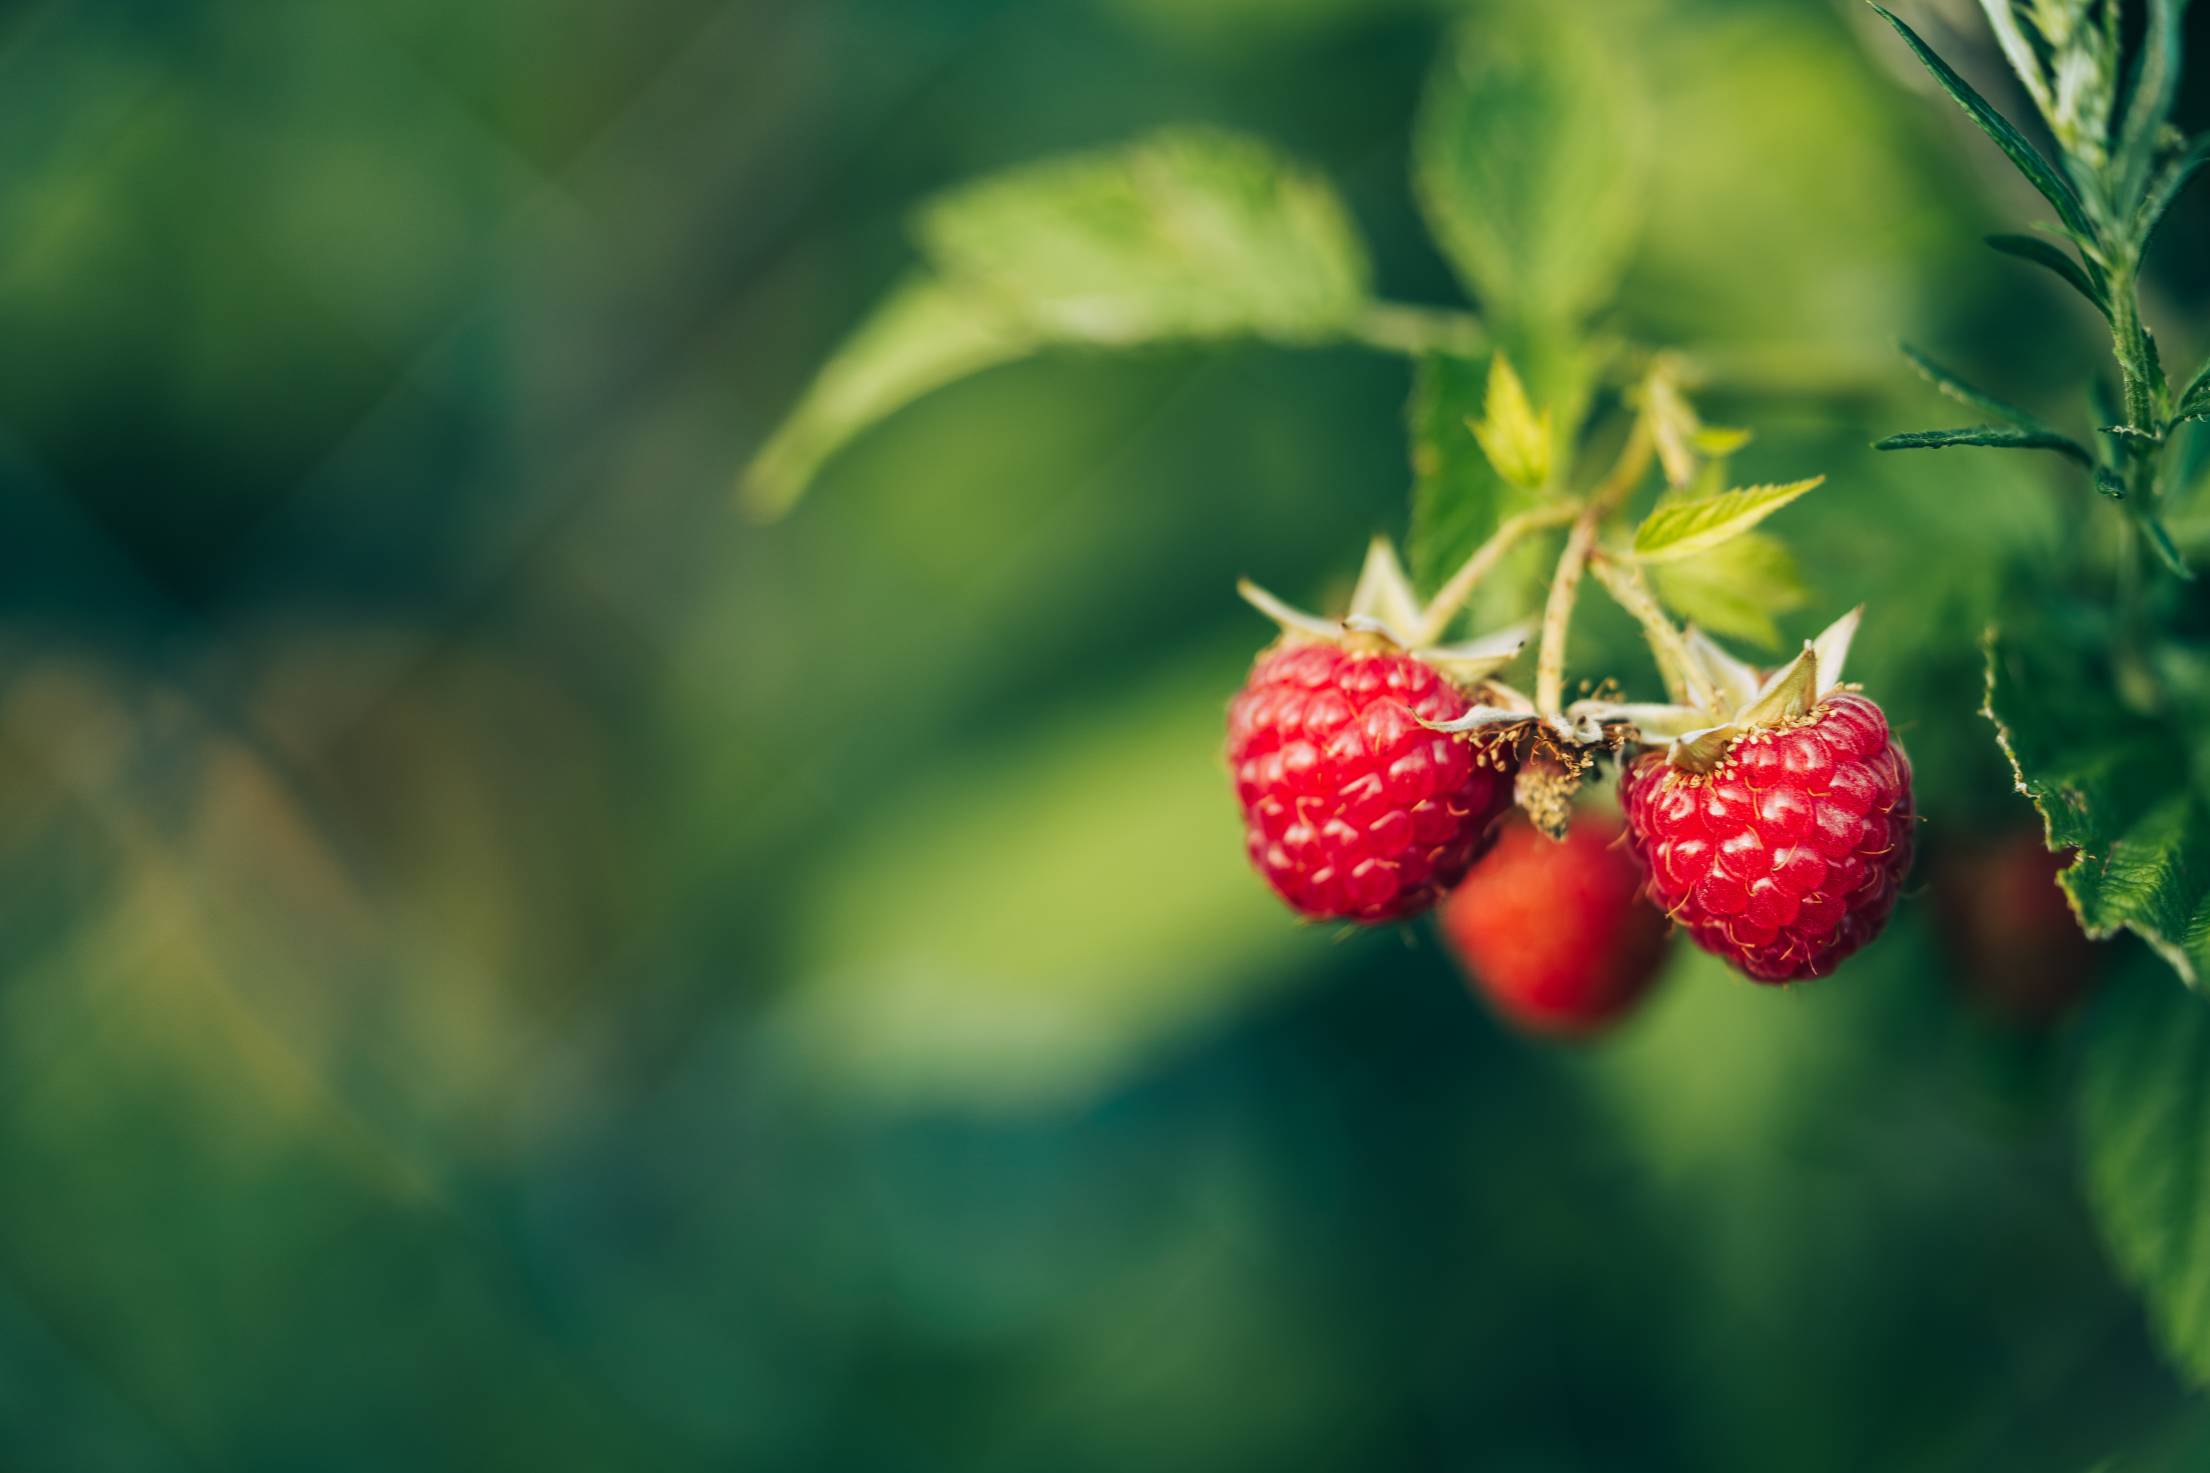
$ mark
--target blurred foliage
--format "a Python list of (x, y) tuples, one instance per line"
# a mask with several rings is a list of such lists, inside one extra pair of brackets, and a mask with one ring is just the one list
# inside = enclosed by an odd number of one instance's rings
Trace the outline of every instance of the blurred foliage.
[[(1389, 298), (1443, 304), (1459, 290), (1413, 203), (1411, 117), (1452, 19), (1433, 5), (1233, 0), (672, 0), (260, 5), (34, 0), (0, 15), (6, 366), (0, 368), (0, 935), (1, 1465), (36, 1469), (1465, 1467), (1816, 1470), (2185, 1466), (2203, 1423), (2087, 1224), (2066, 1103), (2075, 1038), (1995, 1033), (1958, 1005), (1922, 899), (1833, 985), (1774, 996), (1684, 955), (1657, 1006), (1609, 1048), (1540, 1048), (1492, 1025), (1420, 932), (1342, 940), (1282, 920), (1242, 865), (1216, 748), (1220, 704), (1265, 632), (1228, 594), (1242, 572), (1314, 605), (1404, 504), (1406, 364), (1362, 351), (1162, 346), (1119, 362), (1045, 352), (936, 393), (849, 445), (791, 521), (748, 525), (728, 486), (836, 343), (909, 269), (913, 210), (966, 179), (1187, 124), (1268, 138), (1339, 191)], [(1849, 6), (1607, 0), (1585, 19), (1644, 80), (1652, 176), (1615, 326), (1710, 350), (1713, 418), (1758, 427), (1735, 479), (1831, 478), (1785, 516), (1812, 601), (1779, 619), (1785, 639), (1866, 598), (1854, 667), (1881, 690), (1919, 766), (1929, 849), (2033, 821), (1975, 717), (1986, 613), (2073, 536), (2081, 497), (2020, 458), (1899, 464), (1866, 443), (1928, 397), (1889, 366), (1901, 331), (2032, 402), (2062, 282), (1973, 264), (2015, 201)], [(2204, 318), (2200, 200), (2165, 226), (2153, 278), (2179, 324)], [(1591, 608), (1576, 665), (1640, 670), (1632, 628)]]

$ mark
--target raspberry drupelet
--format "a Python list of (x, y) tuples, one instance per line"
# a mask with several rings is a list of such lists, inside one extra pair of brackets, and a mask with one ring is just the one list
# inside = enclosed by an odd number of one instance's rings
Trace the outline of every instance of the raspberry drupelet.
[(1430, 730), (1421, 722), (1453, 719), (1470, 709), (1469, 697), (1434, 668), (1400, 647), (1351, 643), (1287, 642), (1262, 653), (1228, 712), (1228, 760), (1245, 817), (1247, 850), (1255, 867), (1288, 904), (1306, 917), (1378, 924), (1426, 911), (1463, 878), (1513, 800), (1509, 750)]
[(1633, 849), (1644, 866), (1648, 894), (1702, 946), (1760, 982), (1780, 983), (1823, 976), (1880, 932), (1894, 906), (1914, 848), (1911, 764), (1877, 704), (1851, 689), (1837, 689), (1796, 721), (1748, 729), (1731, 741), (1717, 764), (1704, 773), (1671, 764), (1663, 752), (1646, 753), (1622, 772), (1621, 793)]

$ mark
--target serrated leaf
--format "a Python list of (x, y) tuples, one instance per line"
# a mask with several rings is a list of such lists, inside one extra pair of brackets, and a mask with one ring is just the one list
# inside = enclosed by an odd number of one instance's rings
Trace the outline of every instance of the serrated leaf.
[(1788, 546), (1764, 533), (1750, 531), (1706, 552), (1655, 567), (1652, 577), (1662, 601), (1681, 617), (1714, 633), (1750, 641), (1769, 649), (1779, 647), (1782, 638), (1774, 616), (1801, 608), (1811, 596)]
[(1998, 234), (1985, 237), (1986, 243), (1998, 252), (2039, 265), (2052, 272), (2087, 299), (2107, 320), (2111, 312), (2107, 290), (2091, 269), (2051, 242), (2039, 237), (2014, 234)]
[(1414, 186), (1429, 228), (1464, 282), (1492, 316), (1554, 321), (1578, 317), (1610, 296), (1623, 269), (1641, 216), (1642, 165), (1649, 129), (1630, 76), (1566, 6), (1487, 13), (1461, 30), (1442, 59), (1426, 92), (1414, 136)]
[(1483, 401), (1488, 373), (1485, 360), (1435, 353), (1418, 361), (1407, 411), (1407, 429), (1413, 479), (1411, 521), (1405, 547), (1417, 587), (1430, 595), (1479, 545), (1507, 515), (1531, 503), (1530, 495), (1502, 480), (1467, 426), (1467, 418)]
[(779, 516), (800, 498), (822, 464), (857, 434), (916, 399), (955, 380), (1028, 355), (1039, 343), (1034, 332), (975, 298), (931, 277), (914, 277), (893, 290), (834, 353), (745, 471), (741, 490), (748, 509), (760, 516)]
[(1884, 451), (1949, 448), (1963, 446), (2014, 449), (2043, 449), (2057, 451), (2087, 466), (2093, 467), (2094, 459), (2086, 448), (2069, 437), (2053, 432), (1983, 425), (1895, 434), (1874, 443), (1873, 449)]
[(2175, 760), (2173, 745), (2197, 739), (2185, 721), (2154, 722), (2126, 711), (2094, 657), (2065, 650), (2048, 640), (2005, 639), (1989, 635), (1985, 711), (2011, 764), (2019, 790), (2032, 799), (2043, 819), (2049, 848), (2081, 851), (2061, 880), (2088, 935), (2104, 938), (2124, 928), (2140, 935), (2192, 986), (2210, 977), (2210, 806), (2191, 783), (2184, 757)]
[(1907, 342), (1899, 345), (1900, 350), (1922, 376), (1946, 396), (1966, 405), (1995, 415), (2021, 427), (2054, 434), (2034, 415), (1975, 387)]
[(945, 277), (987, 290), (1006, 312), (1054, 341), (1109, 345), (1248, 335), (1298, 342), (1324, 338), (1341, 330), (1367, 303), (1368, 260), (1347, 213), (1330, 185), (1256, 141), (1217, 130), (1176, 128), (1117, 149), (1039, 163), (954, 190), (923, 209), (916, 226), (923, 248)]
[(1498, 351), (1491, 360), (1482, 419), (1468, 422), (1470, 429), (1495, 470), (1504, 479), (1526, 490), (1538, 489), (1548, 481), (1552, 468), (1552, 422), (1548, 408), (1537, 414), (1505, 353)]
[(2210, 1383), (2210, 1000), (2172, 985), (2160, 975), (2135, 972), (2106, 989), (2089, 1014), (2082, 1041), (2079, 1120), (2087, 1193), (2097, 1224), (2123, 1277), (2142, 1294), (2158, 1336), (2171, 1356), (2197, 1383)]
[(1937, 82), (1985, 132), (2044, 198), (2056, 209), (2065, 226), (2083, 241), (2098, 238), (2073, 188), (2029, 140), (1923, 41), (1912, 28), (1884, 7), (1874, 3), (1873, 9), (1889, 22)]
[(1727, 491), (1718, 495), (1667, 502), (1655, 508), (1636, 531), (1632, 547), (1636, 558), (1646, 563), (1675, 562), (1711, 550), (1753, 529), (1758, 523), (1821, 484), (1823, 476), (1782, 484), (1761, 485)]

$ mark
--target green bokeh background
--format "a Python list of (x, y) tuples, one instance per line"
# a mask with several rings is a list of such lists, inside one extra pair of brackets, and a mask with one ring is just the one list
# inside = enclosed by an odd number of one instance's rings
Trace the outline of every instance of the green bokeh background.
[[(1161, 351), (1005, 368), (928, 400), (857, 443), (787, 522), (754, 526), (732, 504), (734, 475), (833, 345), (910, 259), (902, 221), (928, 193), (986, 170), (1191, 119), (1267, 135), (1342, 186), (1394, 298), (1452, 300), (1406, 190), (1408, 124), (1446, 17), (1438, 5), (1337, 0), (24, 0), (0, 13), (0, 957), (0, 1467), (103, 1469), (2073, 1469), (2191, 1435), (2194, 1414), (2093, 1237), (2069, 1147), (2067, 1034), (2018, 1036), (1965, 1010), (1925, 895), (1833, 983), (1772, 994), (1683, 950), (1654, 1007), (1597, 1048), (1530, 1044), (1486, 1016), (1423, 928), (1347, 937), (1291, 925), (1245, 868), (1217, 751), (1221, 705), (1266, 630), (1229, 595), (1237, 574), (1324, 604), (1372, 530), (1402, 530), (1406, 365), (1362, 351)], [(1954, 418), (1891, 354), (1901, 334), (2056, 413), (2068, 363), (2100, 351), (2075, 303), (1976, 242), (2033, 210), (1864, 8), (1815, 0), (1603, 0), (1656, 105), (1653, 203), (1614, 325), (1760, 366), (1713, 417), (1757, 426), (1748, 479), (1829, 472), (1830, 486), (1772, 524), (1808, 554), (1821, 614), (1869, 598), (1860, 658), (1919, 762), (1929, 859), (2026, 822), (1976, 719), (1978, 629), (2096, 513), (2081, 490), (2023, 457), (1875, 457), (1876, 434)], [(2206, 347), (2210, 218), (2198, 198), (2167, 227), (2152, 304), (2189, 363)], [(1591, 608), (1582, 664), (1642, 672), (1623, 624)], [(1986, 78), (1966, 2), (1912, 12)]]

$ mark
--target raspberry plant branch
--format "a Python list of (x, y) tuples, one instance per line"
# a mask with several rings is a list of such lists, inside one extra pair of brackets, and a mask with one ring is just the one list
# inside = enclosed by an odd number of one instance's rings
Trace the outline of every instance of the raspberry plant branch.
[(1580, 514), (1580, 503), (1568, 501), (1535, 508), (1509, 516), (1457, 569), (1426, 606), (1414, 631), (1414, 643), (1425, 645), (1438, 641), (1472, 593), (1503, 559), (1529, 535), (1568, 524)]
[[(1603, 481), (1589, 493), (1571, 527), (1549, 588), (1539, 646), (1535, 700), (1538, 712), (1546, 718), (1559, 716), (1563, 701), (1567, 639), (1581, 580), (1602, 523), (1616, 512), (1647, 473), (1657, 447), (1652, 412), (1646, 406), (1636, 411), (1620, 454)], [(1659, 379), (1654, 371), (1641, 398), (1647, 404)]]
[(1721, 704), (1720, 696), (1679, 629), (1665, 613), (1639, 568), (1597, 549), (1591, 559), (1591, 572), (1601, 586), (1638, 623), (1669, 686), (1679, 684), (1677, 693), (1690, 706), (1716, 710)]
[(2156, 226), (2186, 183), (2210, 158), (2210, 138), (2186, 139), (2170, 122), (2182, 63), (2180, 22), (2187, 0), (2148, 0), (2126, 83), (2123, 0), (1981, 0), (2000, 50), (2058, 148), (2055, 163), (1942, 59), (1908, 24), (1880, 5), (1873, 5), (1935, 79), (2056, 210), (2074, 257), (2054, 242), (2014, 234), (1990, 238), (1992, 248), (2046, 268), (2085, 298), (2108, 323), (2120, 390), (2115, 413), (2097, 412), (2092, 451), (1944, 372), (1918, 364), (1946, 393), (2009, 420), (2015, 429), (1989, 425), (1888, 436), (1876, 445), (1883, 450), (1934, 449), (1960, 445), (2056, 449), (2081, 462), (2094, 489), (2121, 504), (2137, 536), (2123, 543), (2129, 561), (2137, 542), (2171, 575), (2184, 580), (2194, 576), (2164, 522), (2168, 453), (2183, 425), (2210, 416), (2201, 374), (2176, 394), (2161, 365), (2155, 337), (2142, 313), (2139, 281)]

